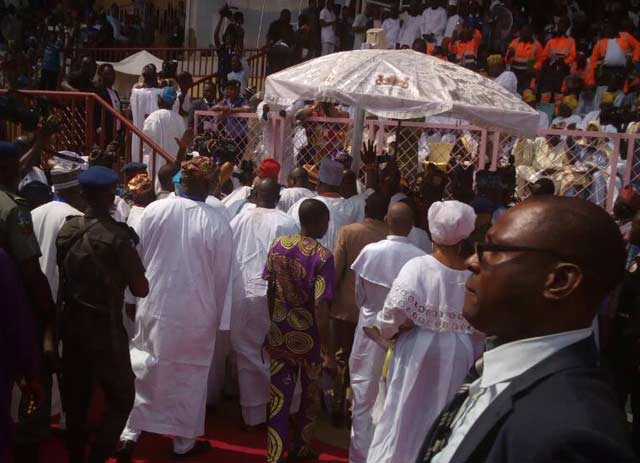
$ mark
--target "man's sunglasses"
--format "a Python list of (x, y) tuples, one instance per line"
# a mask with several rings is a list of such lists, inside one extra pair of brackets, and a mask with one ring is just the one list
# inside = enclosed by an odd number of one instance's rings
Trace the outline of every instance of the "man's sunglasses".
[(475, 242), (475, 252), (480, 262), (484, 252), (526, 252), (543, 253), (551, 255), (560, 260), (569, 261), (566, 257), (559, 254), (553, 250), (533, 247), (504, 245), (488, 243), (483, 243)]

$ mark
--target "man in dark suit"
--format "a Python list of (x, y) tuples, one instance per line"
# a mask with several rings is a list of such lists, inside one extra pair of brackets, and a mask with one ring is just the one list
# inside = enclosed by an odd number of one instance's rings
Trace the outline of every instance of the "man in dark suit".
[(545, 196), (531, 199), (507, 211), (487, 233), (486, 244), (477, 244), (476, 253), (469, 260), (469, 270), (473, 273), (468, 280), (464, 316), (475, 328), (497, 338), (497, 346), (486, 352), (428, 434), (417, 460), (421, 463), (597, 463), (636, 462), (629, 443), (624, 418), (606, 373), (600, 366), (591, 326), (599, 304), (621, 279), (624, 271), (625, 250), (622, 238), (614, 222), (605, 211), (591, 203), (573, 198)]

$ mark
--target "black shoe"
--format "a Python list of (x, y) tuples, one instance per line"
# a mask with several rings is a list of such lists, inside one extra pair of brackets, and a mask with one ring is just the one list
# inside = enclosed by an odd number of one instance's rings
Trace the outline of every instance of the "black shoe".
[(212, 448), (208, 441), (196, 441), (195, 446), (187, 452), (183, 454), (179, 454), (172, 451), (172, 456), (173, 460), (180, 461), (187, 460), (205, 453), (209, 452)]
[(115, 458), (116, 456), (117, 463), (131, 463), (132, 459), (132, 455), (136, 445), (136, 442), (131, 440), (120, 440), (119, 444), (115, 453)]

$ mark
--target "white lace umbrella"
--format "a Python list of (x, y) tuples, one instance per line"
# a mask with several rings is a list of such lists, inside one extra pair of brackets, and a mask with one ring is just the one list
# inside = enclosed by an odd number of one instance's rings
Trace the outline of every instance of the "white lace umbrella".
[(266, 79), (265, 99), (267, 103), (285, 106), (301, 99), (335, 102), (360, 108), (383, 118), (410, 119), (443, 114), (455, 118), (463, 119), (482, 127), (503, 130), (518, 134), (533, 134), (537, 129), (539, 114), (518, 97), (493, 81), (465, 68), (428, 55), (409, 50), (377, 50), (359, 50), (336, 53), (314, 59), (273, 74)]

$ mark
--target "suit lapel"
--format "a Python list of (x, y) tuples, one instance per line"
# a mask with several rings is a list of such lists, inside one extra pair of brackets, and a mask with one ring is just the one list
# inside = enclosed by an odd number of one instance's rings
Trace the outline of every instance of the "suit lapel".
[(512, 409), (514, 400), (517, 400), (538, 382), (551, 375), (560, 371), (572, 368), (590, 366), (595, 366), (597, 362), (597, 353), (593, 336), (569, 346), (544, 360), (513, 380), (509, 386), (494, 400), (471, 427), (450, 461), (454, 463), (467, 462), (486, 437), (502, 419), (506, 417)]

